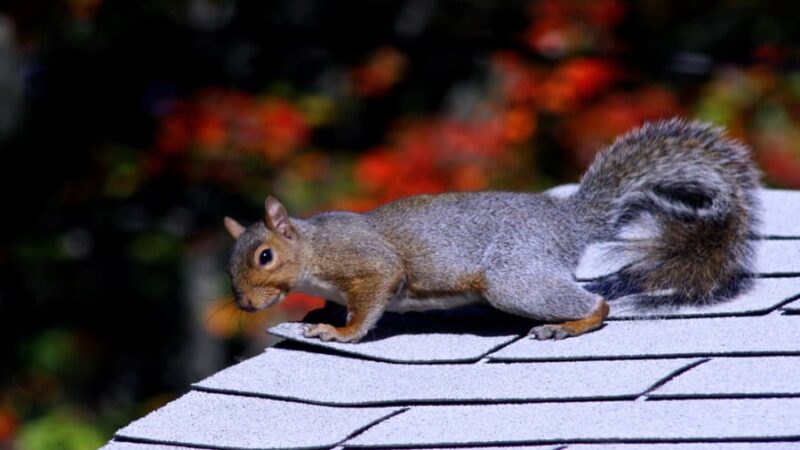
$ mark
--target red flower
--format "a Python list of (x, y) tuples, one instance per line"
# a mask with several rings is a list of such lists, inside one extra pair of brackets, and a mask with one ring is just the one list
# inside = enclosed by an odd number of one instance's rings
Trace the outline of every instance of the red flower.
[(800, 158), (797, 154), (784, 150), (769, 150), (759, 154), (759, 162), (765, 173), (769, 179), (783, 187), (796, 189), (800, 187)]
[(182, 105), (176, 105), (175, 111), (162, 120), (159, 131), (156, 138), (156, 146), (161, 152), (173, 154), (184, 152), (188, 149), (192, 138), (192, 126), (187, 116), (183, 113), (183, 109)]
[(527, 141), (535, 134), (537, 126), (537, 119), (533, 112), (529, 108), (516, 107), (508, 110), (505, 114), (503, 126), (503, 137), (510, 143), (519, 143)]
[(280, 305), (284, 309), (294, 318), (292, 320), (296, 320), (300, 318), (310, 311), (323, 307), (325, 303), (324, 299), (299, 292), (290, 292)]
[(330, 205), (332, 209), (339, 210), (357, 212), (364, 212), (380, 206), (381, 203), (378, 199), (359, 197), (353, 198), (342, 198), (334, 200)]
[(13, 410), (7, 407), (0, 407), (0, 443), (10, 441), (14, 437), (18, 424), (18, 419)]
[(775, 45), (770, 45), (766, 44), (758, 47), (753, 51), (753, 56), (759, 61), (768, 64), (779, 65), (785, 62), (790, 52), (786, 48)]
[(542, 75), (538, 69), (525, 66), (521, 61), (519, 55), (509, 52), (496, 52), (492, 57), (492, 67), (499, 78), (500, 93), (503, 99), (511, 103), (534, 103), (540, 94), (540, 87)]
[(656, 87), (648, 87), (629, 93), (612, 93), (593, 105), (568, 118), (562, 127), (559, 134), (563, 146), (574, 151), (580, 164), (586, 167), (592, 160), (596, 152), (612, 142), (614, 138), (647, 121), (679, 115), (682, 111), (674, 94), (664, 89)]
[(570, 60), (558, 68), (554, 76), (563, 78), (575, 91), (578, 98), (583, 99), (589, 98), (608, 88), (615, 81), (616, 75), (616, 68), (610, 62), (594, 58), (580, 58)]
[(198, 145), (205, 150), (215, 152), (219, 151), (226, 145), (227, 141), (228, 130), (223, 118), (215, 114), (211, 111), (200, 111), (195, 120), (194, 126), (195, 132), (195, 138)]
[(610, 28), (618, 24), (625, 17), (625, 5), (619, 0), (593, 0), (586, 3), (586, 13), (589, 22), (596, 26), (603, 28)]
[(371, 190), (375, 190), (384, 185), (394, 176), (395, 168), (399, 163), (394, 156), (384, 149), (377, 148), (370, 151), (359, 159), (356, 164), (355, 171), (356, 180), (365, 187)]
[(193, 147), (208, 153), (215, 153), (227, 148), (240, 152), (254, 152), (259, 153), (271, 161), (281, 160), (299, 147), (306, 144), (310, 136), (310, 130), (308, 122), (301, 111), (294, 105), (286, 100), (271, 98), (259, 103), (254, 98), (240, 92), (215, 88), (209, 88), (196, 94), (192, 100), (177, 103), (171, 112), (162, 121), (157, 140), (157, 148), (166, 153), (181, 153)]
[(776, 130), (758, 132), (754, 137), (754, 141), (756, 149), (756, 156), (761, 167), (769, 180), (783, 187), (792, 188), (800, 188), (800, 154), (794, 150), (790, 131), (786, 130), (777, 131)]
[(306, 120), (301, 111), (289, 102), (282, 100), (273, 100), (261, 105), (259, 113), (263, 129), (261, 149), (270, 160), (280, 160), (299, 147), (306, 144), (310, 136), (310, 131)]
[(392, 47), (383, 47), (376, 50), (365, 64), (354, 69), (351, 74), (355, 90), (358, 95), (368, 97), (373, 97), (382, 96), (392, 88), (401, 78), (406, 65), (406, 59), (402, 54)]
[(532, 24), (526, 33), (525, 40), (528, 46), (536, 52), (551, 58), (559, 58), (564, 56), (574, 49), (581, 38), (581, 31), (572, 24), (559, 19), (544, 19), (536, 21)]
[(477, 165), (471, 164), (469, 165), (463, 165), (458, 167), (454, 170), (452, 184), (455, 189), (459, 191), (474, 191), (486, 189), (488, 182), (486, 175), (486, 171)]

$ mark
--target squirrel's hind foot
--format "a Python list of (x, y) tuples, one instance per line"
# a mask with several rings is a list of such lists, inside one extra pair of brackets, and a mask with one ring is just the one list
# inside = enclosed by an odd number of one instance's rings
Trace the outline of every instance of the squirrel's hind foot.
[(535, 327), (530, 330), (529, 335), (538, 340), (545, 340), (550, 339), (559, 340), (564, 338), (577, 336), (600, 328), (609, 313), (610, 308), (607, 302), (601, 300), (600, 304), (595, 308), (589, 316), (581, 319), (555, 324), (547, 324)]

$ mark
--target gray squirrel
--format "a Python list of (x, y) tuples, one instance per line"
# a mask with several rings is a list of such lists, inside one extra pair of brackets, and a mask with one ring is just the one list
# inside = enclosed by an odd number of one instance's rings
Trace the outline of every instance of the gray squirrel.
[(291, 218), (277, 199), (266, 197), (264, 219), (246, 228), (228, 216), (223, 223), (236, 240), (228, 267), (238, 308), (249, 312), (279, 303), (290, 290), (298, 290), (346, 305), (348, 314), (344, 327), (316, 323), (305, 328), (305, 336), (352, 343), (364, 337), (386, 310), (400, 312), (450, 308), (482, 301), (505, 312), (546, 323), (530, 330), (535, 339), (561, 339), (599, 329), (610, 310), (604, 296), (586, 290), (572, 277), (580, 256), (589, 243), (614, 239), (630, 224), (646, 227), (647, 235), (623, 241), (624, 250), (635, 257), (619, 274), (643, 292), (669, 291), (675, 304), (702, 305), (726, 300), (733, 286), (750, 271), (754, 252), (750, 238), (757, 223), (759, 174), (746, 147), (724, 136), (723, 131), (703, 123), (672, 119), (647, 124), (624, 135), (595, 157), (575, 193), (563, 199), (544, 194), (501, 192), (451, 193), (408, 197), (365, 213), (325, 212), (306, 219)]

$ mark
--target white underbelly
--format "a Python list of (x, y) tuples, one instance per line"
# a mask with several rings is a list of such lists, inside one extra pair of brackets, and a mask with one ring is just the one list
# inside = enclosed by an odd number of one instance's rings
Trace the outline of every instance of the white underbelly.
[[(484, 301), (480, 295), (473, 293), (462, 295), (442, 296), (415, 298), (406, 297), (405, 292), (400, 292), (390, 301), (386, 311), (401, 313), (405, 312), (435, 310), (447, 309), (479, 303)], [(315, 278), (305, 277), (295, 286), (295, 290), (323, 298), (332, 302), (347, 306), (347, 296), (330, 283)]]
[(387, 311), (403, 313), (403, 312), (420, 311), (455, 308), (472, 304), (481, 303), (483, 300), (481, 296), (477, 294), (466, 294), (468, 295), (448, 296), (443, 296), (420, 298), (396, 297), (391, 301), (387, 307)]
[(324, 298), (325, 300), (332, 301), (339, 304), (346, 305), (346, 298), (343, 292), (330, 283), (313, 277), (307, 277), (301, 279), (293, 289), (310, 295)]

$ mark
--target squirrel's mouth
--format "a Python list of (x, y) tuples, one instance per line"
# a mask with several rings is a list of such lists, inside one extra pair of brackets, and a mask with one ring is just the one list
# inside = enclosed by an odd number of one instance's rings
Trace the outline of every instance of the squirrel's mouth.
[(237, 307), (243, 311), (248, 312), (254, 312), (265, 309), (278, 303), (284, 299), (288, 292), (284, 291), (278, 291), (275, 295), (271, 292), (251, 292), (250, 295), (242, 296), (237, 296), (236, 301)]
[(286, 291), (281, 291), (271, 299), (265, 302), (264, 301), (264, 305), (261, 309), (269, 307), (274, 305), (280, 302), (286, 297), (287, 293)]

